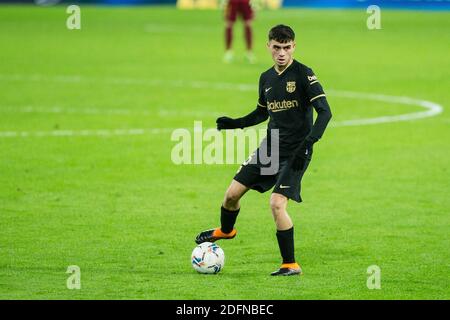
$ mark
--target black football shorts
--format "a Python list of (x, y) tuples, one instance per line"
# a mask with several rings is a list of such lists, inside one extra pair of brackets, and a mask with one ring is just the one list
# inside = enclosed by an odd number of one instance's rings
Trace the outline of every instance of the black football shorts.
[(300, 171), (291, 170), (290, 157), (282, 157), (280, 158), (278, 170), (274, 174), (266, 175), (262, 174), (261, 169), (268, 166), (260, 163), (260, 161), (251, 161), (257, 155), (258, 150), (248, 159), (242, 164), (233, 179), (249, 188), (262, 193), (274, 188), (272, 192), (281, 194), (297, 202), (303, 202), (300, 194), (301, 190), (301, 180), (312, 158), (308, 157), (303, 167)]

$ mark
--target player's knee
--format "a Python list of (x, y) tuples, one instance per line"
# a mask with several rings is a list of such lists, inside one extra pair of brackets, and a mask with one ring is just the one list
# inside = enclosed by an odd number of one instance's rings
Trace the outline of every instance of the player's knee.
[(273, 213), (275, 215), (282, 211), (283, 207), (282, 203), (278, 201), (275, 201), (271, 200), (270, 202), (270, 206)]
[(235, 206), (239, 201), (240, 197), (239, 193), (232, 190), (227, 190), (224, 201), (225, 206), (229, 207), (230, 206)]
[(284, 211), (286, 207), (287, 202), (287, 198), (283, 196), (279, 195), (275, 195), (273, 194), (270, 199), (270, 206), (272, 211), (274, 215)]

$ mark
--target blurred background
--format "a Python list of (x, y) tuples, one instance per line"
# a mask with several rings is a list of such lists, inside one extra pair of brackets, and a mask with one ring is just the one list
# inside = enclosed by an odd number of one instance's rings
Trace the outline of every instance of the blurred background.
[[(0, 299), (449, 299), (450, 223), (450, 115), (450, 1), (426, 0), (252, 1), (255, 11), (252, 27), (253, 52), (247, 52), (247, 30), (240, 19), (234, 25), (233, 60), (226, 55), (225, 2), (203, 0), (69, 1), (47, 0), (24, 1), (0, 0)], [(279, 23), (290, 25), (296, 32), (296, 59), (313, 68), (326, 92), (334, 116), (323, 138), (315, 145), (314, 158), (302, 182), (302, 204), (289, 203), (289, 212), (296, 226), (296, 254), (306, 275), (295, 279), (270, 279), (268, 275), (280, 262), (269, 204), (270, 193), (249, 192), (242, 201), (236, 240), (220, 243), (226, 254), (225, 268), (215, 277), (199, 276), (189, 263), (197, 232), (218, 225), (220, 205), (226, 189), (240, 164), (174, 164), (170, 156), (175, 143), (171, 138), (175, 128), (186, 128), (192, 135), (194, 121), (201, 121), (204, 129), (214, 128), (217, 116), (241, 117), (256, 108), (259, 75), (274, 65), (266, 46), (268, 29)], [(74, 264), (81, 269), (81, 290), (68, 290), (66, 269)], [(367, 269), (374, 264), (381, 268), (381, 290), (367, 288)], [(380, 6), (380, 28), (368, 28), (372, 12), (366, 12), (370, 5)], [(78, 28), (73, 9), (72, 4), (79, 4)], [(203, 141), (203, 150), (210, 141)]]
[[(274, 8), (281, 7), (294, 7), (298, 6), (305, 7), (345, 8), (362, 8), (371, 5), (379, 5), (385, 8), (423, 9), (434, 10), (448, 10), (450, 7), (449, 1), (435, 0), (375, 0), (371, 1), (365, 0), (255, 0), (254, 3), (261, 6)], [(88, 0), (71, 1), (63, 0), (0, 0), (1, 3), (34, 3), (42, 5), (50, 5), (59, 3), (82, 4), (97, 4), (120, 5), (176, 5), (183, 8), (214, 8), (219, 7), (221, 3), (226, 2), (223, 0), (102, 0), (104, 1)]]

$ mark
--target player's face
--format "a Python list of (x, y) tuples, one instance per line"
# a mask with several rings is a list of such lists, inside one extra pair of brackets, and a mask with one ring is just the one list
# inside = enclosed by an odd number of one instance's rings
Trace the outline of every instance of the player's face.
[(293, 58), (293, 54), (295, 50), (295, 42), (293, 41), (282, 43), (279, 42), (274, 40), (270, 40), (268, 44), (269, 51), (271, 52), (272, 58), (276, 65), (280, 67), (284, 67), (288, 65), (290, 63)]

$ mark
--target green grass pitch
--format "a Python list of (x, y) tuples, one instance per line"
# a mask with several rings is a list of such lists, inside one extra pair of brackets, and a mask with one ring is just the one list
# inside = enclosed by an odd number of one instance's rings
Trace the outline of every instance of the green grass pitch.
[[(382, 30), (367, 30), (365, 10), (320, 10), (302, 9), (258, 12), (255, 22), (255, 51), (258, 61), (253, 65), (245, 63), (241, 23), (235, 27), (236, 61), (230, 65), (223, 64), (223, 19), (220, 11), (180, 11), (166, 7), (81, 7), (81, 30), (66, 29), (66, 7), (0, 6), (0, 299), (449, 299), (450, 169), (450, 117), (447, 109), (450, 104), (449, 12), (382, 11)], [(277, 23), (291, 24), (297, 33), (297, 59), (314, 68), (329, 96), (334, 122), (316, 147), (313, 161), (303, 181), (303, 204), (290, 203), (288, 210), (296, 226), (296, 255), (306, 273), (302, 277), (272, 278), (268, 274), (279, 266), (280, 259), (269, 204), (269, 194), (249, 193), (245, 196), (237, 226), (239, 233), (235, 240), (219, 242), (226, 254), (225, 270), (214, 276), (197, 275), (189, 263), (196, 233), (218, 225), (220, 201), (239, 165), (174, 165), (171, 161), (171, 129), (193, 127), (194, 120), (203, 121), (204, 127), (214, 127), (217, 115), (241, 116), (255, 108), (258, 76), (272, 64), (265, 47), (267, 30)], [(345, 126), (346, 121), (427, 111), (418, 105), (368, 98), (372, 94), (430, 101), (443, 106), (443, 112), (432, 117), (367, 125)], [(68, 265), (81, 267), (81, 290), (69, 290), (66, 286)], [(367, 289), (367, 268), (373, 264), (381, 267), (381, 290)], [(143, 134), (119, 134), (134, 129), (149, 129)]]

